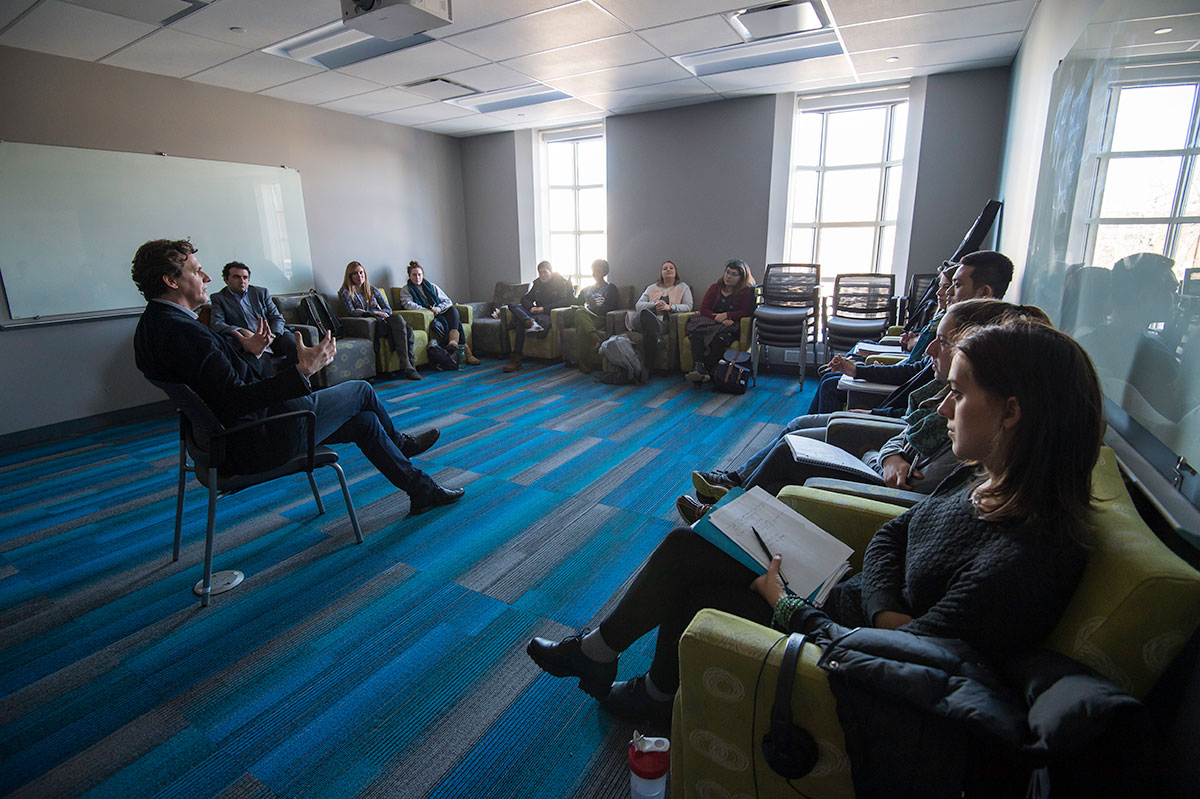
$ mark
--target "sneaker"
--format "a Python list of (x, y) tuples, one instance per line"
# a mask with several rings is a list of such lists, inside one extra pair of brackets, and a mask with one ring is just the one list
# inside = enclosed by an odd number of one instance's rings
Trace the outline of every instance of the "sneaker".
[(703, 383), (708, 376), (703, 373), (694, 369), (686, 374), (686, 379), (694, 383)]
[(533, 323), (528, 327), (529, 332), (534, 333), (540, 333), (544, 331), (544, 328), (539, 324), (536, 321), (530, 320)]
[(691, 477), (693, 485), (699, 498), (714, 503), (724, 496), (730, 488), (741, 486), (740, 482), (735, 473), (719, 470), (708, 472), (693, 471)]
[(697, 522), (711, 509), (712, 505), (707, 503), (703, 503), (687, 495), (682, 495), (677, 498), (676, 505), (677, 510), (682, 519), (689, 525), (693, 525)]

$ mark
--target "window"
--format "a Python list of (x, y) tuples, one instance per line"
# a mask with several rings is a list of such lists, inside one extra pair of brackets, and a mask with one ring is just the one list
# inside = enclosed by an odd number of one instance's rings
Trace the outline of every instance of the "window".
[(556, 272), (567, 276), (577, 286), (591, 281), (590, 266), (594, 260), (606, 257), (606, 154), (602, 129), (596, 125), (585, 129), (568, 131), (549, 131), (542, 134), (544, 159), (543, 182), (542, 249)]
[(908, 110), (906, 100), (879, 105), (847, 109), (798, 110), (793, 135), (791, 192), (787, 249), (789, 262), (821, 264), (822, 281), (831, 283), (838, 273), (893, 272), (892, 256), (894, 248)]
[(1176, 279), (1183, 280), (1185, 269), (1200, 267), (1200, 111), (1199, 84), (1195, 81), (1163, 84), (1115, 86), (1111, 90), (1103, 146), (1097, 157), (1095, 190), (1087, 226), (1087, 263), (1108, 268), (1129, 253), (1155, 252), (1173, 259)]

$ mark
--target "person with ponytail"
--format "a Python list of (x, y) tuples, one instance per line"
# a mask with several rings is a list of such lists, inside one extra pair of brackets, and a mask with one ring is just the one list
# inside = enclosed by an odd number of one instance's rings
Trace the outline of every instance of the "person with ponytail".
[(425, 280), (423, 268), (415, 259), (408, 264), (408, 281), (400, 291), (401, 305), (408, 310), (431, 310), (434, 316), (430, 331), (431, 343), (435, 342), (450, 355), (452, 359), (457, 358), (459, 346), (464, 347), (466, 364), (476, 365), (481, 363), (472, 353), (469, 345), (463, 341), (463, 329), (456, 306), (450, 298), (434, 282)]

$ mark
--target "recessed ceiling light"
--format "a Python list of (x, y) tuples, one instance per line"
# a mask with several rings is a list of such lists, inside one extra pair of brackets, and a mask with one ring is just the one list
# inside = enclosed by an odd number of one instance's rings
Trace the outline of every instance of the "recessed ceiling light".
[(900, 60), (898, 56), (892, 56), (885, 59), (887, 63), (894, 63), (899, 61)]
[(1173, 27), (1163, 27), (1152, 31), (1156, 35), (1162, 35), (1173, 32)]

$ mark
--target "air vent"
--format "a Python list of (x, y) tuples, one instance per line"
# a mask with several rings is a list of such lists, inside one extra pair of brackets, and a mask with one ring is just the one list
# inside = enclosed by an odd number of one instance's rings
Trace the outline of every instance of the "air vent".
[(393, 41), (375, 38), (361, 31), (347, 28), (340, 22), (333, 22), (261, 50), (262, 51), (312, 65), (334, 69), (431, 41), (430, 37), (420, 34)]
[(446, 102), (481, 113), (507, 110), (571, 98), (568, 94), (553, 89), (543, 84), (535, 83), (519, 87), (461, 97)]
[(477, 90), (444, 78), (436, 78), (406, 85), (401, 87), (408, 91), (437, 100), (444, 100), (476, 93)]
[(752, 41), (804, 32), (819, 30), (827, 25), (812, 3), (807, 0), (801, 0), (797, 2), (777, 3), (733, 13), (729, 18), (731, 23), (745, 41)]
[(176, 22), (208, 5), (208, 0), (65, 0), (71, 4), (89, 8), (125, 18), (156, 25), (168, 25)]

